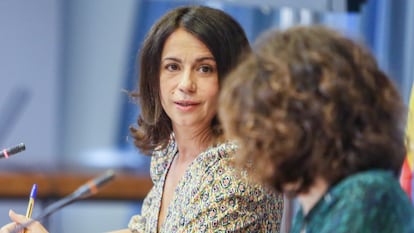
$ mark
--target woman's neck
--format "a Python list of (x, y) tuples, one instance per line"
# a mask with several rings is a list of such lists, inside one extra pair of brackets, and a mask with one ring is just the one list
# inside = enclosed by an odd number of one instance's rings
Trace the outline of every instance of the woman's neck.
[(305, 215), (309, 213), (309, 212), (316, 204), (322, 197), (325, 194), (328, 189), (328, 184), (325, 180), (321, 178), (317, 178), (314, 183), (310, 188), (308, 192), (299, 194), (297, 197), (300, 204), (301, 204), (304, 214)]
[(197, 157), (200, 153), (204, 151), (212, 145), (214, 141), (214, 138), (210, 129), (201, 130), (197, 131), (193, 130), (194, 131), (188, 130), (174, 130), (175, 138), (177, 145), (180, 157), (185, 160), (192, 160)]

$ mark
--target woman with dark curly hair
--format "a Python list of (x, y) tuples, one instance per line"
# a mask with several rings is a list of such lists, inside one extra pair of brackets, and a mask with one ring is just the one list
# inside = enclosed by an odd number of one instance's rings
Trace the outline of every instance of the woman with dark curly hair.
[(300, 208), (293, 222), (291, 233), (305, 232), (329, 233), (362, 232), (414, 232), (414, 210), (408, 198), (401, 189), (397, 179), (405, 155), (404, 136), (404, 106), (398, 91), (386, 74), (379, 69), (373, 56), (362, 46), (336, 32), (321, 26), (293, 27), (285, 31), (271, 31), (260, 37), (252, 54), (225, 80), (221, 93), (219, 111), (226, 135), (239, 143), (240, 149), (238, 163), (249, 170), (255, 179), (272, 185), (276, 190), (297, 198)]

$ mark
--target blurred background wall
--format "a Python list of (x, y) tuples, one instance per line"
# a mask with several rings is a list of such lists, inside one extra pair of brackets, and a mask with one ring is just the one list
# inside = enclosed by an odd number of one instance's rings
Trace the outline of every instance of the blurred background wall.
[[(414, 0), (369, 0), (363, 1), (329, 0), (312, 1), (302, 0), (223, 1), (145, 0), (38, 0), (34, 1), (16, 0), (0, 0), (0, 148), (6, 148), (21, 142), (27, 145), (26, 151), (0, 163), (1, 171), (38, 170), (97, 170), (111, 168), (148, 173), (148, 158), (141, 155), (128, 139), (128, 126), (134, 123), (139, 109), (129, 101), (124, 90), (133, 90), (137, 82), (135, 64), (136, 54), (146, 33), (154, 22), (169, 9), (186, 4), (201, 4), (223, 9), (237, 19), (244, 28), (251, 42), (263, 31), (270, 28), (284, 28), (299, 24), (324, 24), (341, 31), (369, 47), (377, 58), (380, 65), (394, 80), (407, 102), (414, 77)], [(46, 223), (51, 232), (102, 232), (125, 227), (131, 215), (140, 211), (140, 203), (126, 201), (83, 201), (69, 206), (50, 217)], [(10, 208), (24, 214), (28, 200), (8, 199), (0, 201), (0, 225), (9, 222), (7, 213)], [(34, 216), (41, 211), (43, 203), (35, 207)], [(131, 190), (140, 187), (124, 187)]]

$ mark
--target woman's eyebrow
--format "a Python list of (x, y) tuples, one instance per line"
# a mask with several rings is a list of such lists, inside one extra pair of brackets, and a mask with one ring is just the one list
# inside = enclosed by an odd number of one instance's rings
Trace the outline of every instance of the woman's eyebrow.
[(181, 59), (173, 57), (166, 57), (161, 60), (163, 61), (168, 61), (169, 60), (177, 62), (182, 62)]

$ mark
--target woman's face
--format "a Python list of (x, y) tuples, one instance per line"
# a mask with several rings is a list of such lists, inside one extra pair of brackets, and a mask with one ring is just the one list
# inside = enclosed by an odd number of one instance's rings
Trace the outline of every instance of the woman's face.
[(161, 57), (160, 74), (160, 89), (161, 101), (163, 108), (172, 121), (174, 127), (191, 127), (202, 128), (209, 127), (212, 119), (215, 115), (217, 111), (218, 94), (219, 88), (217, 67), (216, 62), (212, 54), (206, 46), (195, 37), (183, 29), (179, 28), (169, 36), (164, 45)]

